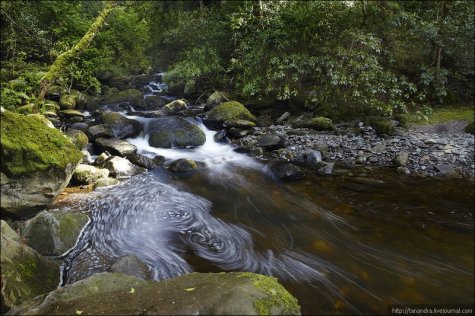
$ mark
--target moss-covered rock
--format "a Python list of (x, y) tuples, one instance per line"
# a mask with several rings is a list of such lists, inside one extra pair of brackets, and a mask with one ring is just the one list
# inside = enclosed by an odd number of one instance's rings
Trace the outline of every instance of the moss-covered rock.
[(68, 183), (74, 169), (83, 156), (70, 140), (59, 131), (55, 129), (46, 127), (43, 123), (36, 118), (22, 115), (7, 111), (1, 115), (1, 171), (9, 177), (9, 182), (1, 187), (1, 208), (3, 215), (18, 217), (33, 215), (37, 210), (50, 204), (53, 200)]
[(172, 162), (167, 166), (170, 171), (179, 173), (192, 171), (193, 170), (197, 168), (197, 164), (194, 160), (182, 158), (176, 160)]
[(373, 128), (378, 135), (387, 135), (389, 136), (394, 134), (394, 127), (392, 123), (388, 120), (384, 118), (380, 117), (369, 117), (365, 119), (365, 123)]
[(203, 131), (196, 125), (180, 117), (160, 117), (150, 122), (147, 132), (149, 136), (149, 142), (150, 146), (163, 148), (180, 147), (193, 147), (202, 145), (206, 142), (206, 137)]
[(6, 235), (3, 227), (7, 224), (2, 221), (1, 246), (1, 257), (0, 261), (1, 271), (1, 298), (2, 314), (12, 307), (19, 305), (25, 301), (47, 292), (54, 290), (59, 284), (59, 265), (39, 255), (36, 251), (25, 245), (18, 242), (19, 236), (13, 234), (11, 228)]
[(30, 103), (25, 105), (24, 105), (17, 108), (16, 111), (17, 112), (21, 114), (27, 115), (25, 114), (31, 114), (34, 106), (34, 104)]
[(30, 117), (36, 119), (42, 123), (46, 126), (50, 128), (54, 128), (54, 126), (52, 122), (47, 118), (44, 115), (40, 114), (28, 114), (27, 117)]
[(211, 111), (206, 112), (207, 120), (214, 121), (222, 123), (227, 120), (232, 121), (239, 119), (255, 122), (257, 122), (256, 117), (250, 113), (248, 109), (242, 104), (236, 101), (231, 101), (222, 103), (215, 107)]
[(49, 256), (59, 256), (74, 246), (81, 230), (88, 220), (88, 216), (78, 212), (63, 213), (63, 212), (44, 211), (40, 213), (33, 218), (24, 222), (20, 228), (20, 233), (27, 245), (35, 250), (42, 255)]
[(243, 129), (255, 127), (256, 125), (254, 122), (246, 120), (238, 119), (234, 119), (236, 120), (228, 120), (223, 123), (223, 127), (228, 128), (236, 127), (237, 128), (245, 128)]
[(183, 100), (175, 100), (163, 106), (162, 110), (164, 114), (169, 115), (173, 115), (178, 113), (179, 112), (187, 109), (187, 105), (185, 101)]
[(121, 114), (117, 112), (106, 112), (101, 115), (100, 121), (104, 124), (109, 128), (113, 136), (122, 139), (131, 137), (135, 137), (139, 135), (142, 129), (141, 123), (135, 120), (127, 118)]
[(84, 164), (79, 164), (74, 171), (72, 179), (78, 184), (92, 184), (96, 183), (99, 179), (103, 178), (107, 178), (109, 175), (109, 170), (103, 168), (99, 168), (92, 166)]
[(87, 145), (89, 141), (87, 135), (83, 132), (79, 130), (73, 129), (71, 129), (65, 133), (70, 139), (73, 144), (80, 150), (81, 150)]
[(69, 94), (65, 94), (61, 95), (59, 102), (61, 109), (66, 109), (64, 110), (70, 109), (74, 109), (76, 106), (77, 99), (77, 95)]
[(128, 102), (135, 106), (144, 108), (145, 104), (142, 93), (138, 90), (134, 89), (126, 89), (128, 90), (119, 91), (111, 94), (100, 99), (99, 103), (104, 105), (107, 104), (112, 104)]
[(68, 109), (66, 110), (62, 110), (58, 112), (59, 116), (70, 119), (70, 118), (77, 117), (81, 117), (81, 118), (85, 117), (85, 114), (77, 110), (72, 109)]
[(474, 135), (475, 131), (475, 122), (472, 121), (472, 122), (468, 124), (465, 128), (465, 133), (469, 133), (473, 135)]
[(85, 314), (95, 314), (158, 315), (257, 315), (300, 315), (300, 309), (297, 300), (280, 285), (276, 279), (252, 273), (191, 273), (161, 282), (145, 281), (122, 274), (112, 273), (102, 273), (58, 289), (48, 295), (48, 299), (42, 298), (32, 300), (11, 311), (11, 314), (56, 315), (76, 314), (78, 310)]
[(55, 113), (60, 110), (60, 107), (58, 103), (54, 101), (50, 100), (45, 100), (42, 106), (42, 112), (53, 112)]
[(331, 119), (324, 117), (313, 117), (315, 118), (308, 119), (304, 119), (295, 123), (292, 123), (293, 127), (301, 127), (308, 128), (320, 131), (330, 131), (335, 129), (333, 128), (335, 128)]

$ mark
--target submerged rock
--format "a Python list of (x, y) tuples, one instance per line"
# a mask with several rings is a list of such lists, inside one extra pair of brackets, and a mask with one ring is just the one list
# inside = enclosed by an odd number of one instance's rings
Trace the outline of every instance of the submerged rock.
[(24, 314), (41, 315), (61, 315), (70, 314), (75, 315), (79, 310), (85, 314), (138, 315), (228, 315), (300, 315), (300, 308), (297, 300), (281, 285), (273, 278), (257, 274), (244, 272), (246, 273), (192, 273), (170, 279), (163, 282), (145, 281), (122, 274), (114, 273), (105, 273), (96, 275), (56, 290), (46, 297), (42, 297), (29, 301), (22, 306), (11, 310), (8, 315)]
[(206, 137), (203, 131), (196, 125), (180, 117), (162, 117), (152, 120), (148, 128), (149, 142), (150, 146), (163, 148), (180, 147), (187, 147), (189, 146), (194, 147), (202, 145), (206, 142)]
[(139, 279), (147, 280), (152, 279), (151, 271), (147, 265), (135, 256), (131, 255), (127, 255), (120, 258), (110, 267), (110, 272), (121, 273), (130, 275)]
[(56, 263), (43, 257), (31, 248), (19, 242), (20, 237), (10, 229), (3, 229), (9, 225), (2, 221), (1, 240), (1, 257), (0, 261), (1, 271), (1, 312), (4, 313), (9, 309), (37, 296), (51, 291), (57, 288), (59, 281), (59, 265)]
[(88, 216), (82, 213), (76, 212), (63, 213), (50, 211), (45, 211), (40, 213), (33, 218), (23, 223), (20, 228), (20, 233), (24, 239), (27, 245), (39, 252), (41, 255), (50, 256), (59, 256), (74, 246), (81, 230), (88, 220)]
[(301, 168), (291, 163), (282, 163), (284, 164), (280, 164), (272, 165), (270, 168), (274, 175), (283, 180), (297, 180), (302, 178), (305, 174)]
[(35, 118), (27, 117), (7, 111), (1, 116), (1, 168), (6, 177), (5, 181), (1, 187), (1, 210), (3, 215), (19, 218), (32, 216), (43, 208), (49, 205), (68, 183), (76, 166), (82, 158), (82, 154), (66, 136), (56, 129), (46, 127)]
[(179, 159), (172, 162), (168, 165), (168, 169), (174, 172), (175, 172), (179, 173), (186, 172), (193, 170), (197, 168), (197, 164), (194, 160), (181, 158), (183, 159)]

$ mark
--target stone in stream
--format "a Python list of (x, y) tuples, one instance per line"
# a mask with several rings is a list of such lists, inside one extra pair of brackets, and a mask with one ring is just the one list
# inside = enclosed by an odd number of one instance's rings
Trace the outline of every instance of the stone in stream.
[(116, 112), (106, 112), (102, 114), (100, 119), (102, 123), (107, 125), (111, 132), (114, 137), (121, 139), (129, 138), (133, 138), (139, 135), (142, 129), (141, 123), (135, 120), (127, 118), (121, 114)]
[(1, 114), (2, 129), (1, 146), (1, 168), (3, 175), (1, 189), (1, 215), (17, 218), (30, 217), (52, 203), (53, 199), (58, 195), (68, 183), (77, 164), (81, 161), (83, 156), (73, 143), (58, 130), (53, 128), (48, 128), (37, 119), (6, 111)]
[(146, 171), (146, 169), (135, 165), (130, 162), (125, 158), (114, 156), (112, 156), (105, 161), (102, 166), (110, 171), (110, 175), (117, 178), (126, 178), (138, 174), (142, 173)]
[[(87, 135), (83, 132), (79, 130), (73, 129), (71, 129), (65, 133), (70, 139), (73, 144), (80, 150), (84, 149), (86, 145), (87, 145), (89, 141)], [(81, 123), (77, 123), (75, 124), (79, 124)]]
[(107, 178), (109, 175), (109, 170), (107, 169), (94, 167), (94, 166), (83, 164), (79, 164), (74, 171), (72, 179), (78, 184), (85, 185), (92, 184), (96, 183), (99, 179), (103, 178)]
[(406, 167), (408, 162), (409, 157), (409, 153), (406, 151), (400, 151), (394, 159), (394, 163), (399, 167)]
[(206, 140), (206, 137), (203, 131), (196, 125), (183, 118), (170, 116), (171, 117), (163, 117), (157, 118), (151, 121), (148, 127), (147, 133), (149, 136), (149, 141), (150, 146), (164, 148), (178, 147), (178, 148), (199, 146), (204, 144)]
[(181, 111), (183, 111), (187, 109), (187, 105), (185, 101), (183, 100), (175, 100), (163, 106), (162, 111), (167, 115), (173, 115), (177, 114)]
[(225, 129), (220, 129), (214, 136), (214, 141), (217, 142), (224, 142), (226, 138), (227, 132), (227, 130)]
[(446, 164), (440, 164), (435, 166), (436, 170), (438, 170), (438, 175), (440, 175), (452, 178), (456, 178), (460, 177), (460, 176), (454, 168), (453, 166)]
[(94, 143), (99, 152), (107, 151), (113, 155), (117, 155), (122, 157), (126, 157), (126, 156), (134, 153), (137, 151), (137, 147), (124, 140), (122, 140), (115, 138), (97, 138)]
[(282, 136), (277, 135), (273, 134), (265, 134), (260, 137), (259, 142), (259, 146), (269, 150), (278, 149), (284, 147), (285, 147), (285, 138)]
[(59, 283), (59, 264), (40, 255), (35, 250), (20, 242), (20, 237), (2, 219), (1, 224), (1, 251), (0, 268), (1, 274), (1, 313), (3, 314), (13, 307), (21, 304), (27, 300), (32, 299), (42, 294), (47, 293), (56, 289)]
[(67, 212), (43, 211), (33, 218), (26, 221), (20, 226), (20, 233), (27, 245), (34, 249), (44, 256), (59, 256), (74, 246), (81, 230), (88, 220), (88, 216), (79, 212)]
[(197, 164), (194, 160), (181, 158), (172, 162), (167, 166), (169, 170), (170, 170), (174, 172), (181, 173), (191, 171), (197, 168)]
[(125, 274), (130, 275), (139, 279), (147, 280), (151, 280), (152, 278), (151, 272), (149, 267), (143, 262), (135, 256), (131, 255), (127, 255), (120, 258), (110, 267), (110, 272), (121, 273)]
[(22, 315), (35, 313), (41, 315), (76, 315), (78, 311), (85, 314), (136, 315), (155, 315), (159, 314), (168, 315), (294, 315), (300, 315), (300, 309), (297, 299), (290, 294), (276, 279), (258, 274), (246, 272), (232, 272), (230, 273), (191, 273), (160, 282), (146, 281), (118, 273), (102, 273), (55, 290), (47, 296), (39, 297), (11, 310), (7, 315)]
[(270, 168), (274, 175), (280, 179), (285, 180), (297, 180), (302, 178), (305, 174), (301, 168), (291, 163), (285, 163), (281, 164), (276, 164), (271, 166)]
[(334, 166), (334, 163), (332, 162), (321, 162), (322, 165), (319, 169), (318, 167), (317, 173), (321, 175), (328, 175), (332, 174)]
[(112, 138), (114, 135), (112, 131), (108, 125), (106, 124), (98, 124), (100, 125), (96, 125), (89, 127), (86, 131), (86, 133), (91, 141), (93, 141), (98, 138)]
[(143, 155), (135, 153), (133, 153), (126, 156), (126, 158), (132, 163), (138, 166), (148, 169), (154, 169), (157, 165), (153, 159)]

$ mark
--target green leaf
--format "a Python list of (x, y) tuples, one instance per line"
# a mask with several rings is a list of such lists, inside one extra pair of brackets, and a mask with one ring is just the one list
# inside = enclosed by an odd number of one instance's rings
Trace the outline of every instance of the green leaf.
[(185, 291), (190, 292), (195, 290), (197, 288), (186, 288)]

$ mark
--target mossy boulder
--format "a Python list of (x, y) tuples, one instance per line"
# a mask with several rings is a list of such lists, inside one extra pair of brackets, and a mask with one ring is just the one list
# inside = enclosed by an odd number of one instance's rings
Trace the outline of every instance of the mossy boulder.
[(45, 100), (42, 106), (42, 111), (45, 112), (53, 112), (55, 113), (60, 110), (60, 107), (58, 103), (54, 101), (50, 100)]
[(169, 115), (173, 115), (178, 113), (187, 109), (187, 105), (185, 101), (183, 100), (175, 100), (163, 106), (162, 110), (164, 114)]
[(40, 114), (29, 114), (26, 116), (32, 118), (36, 119), (42, 123), (46, 126), (50, 128), (54, 128), (54, 126), (52, 122), (47, 118), (44, 115)]
[(47, 211), (43, 211), (33, 218), (26, 221), (20, 226), (20, 233), (27, 245), (35, 250), (42, 255), (47, 256), (58, 256), (64, 253), (74, 246), (81, 230), (88, 220), (88, 216), (79, 212), (70, 212), (66, 213), (62, 212)]
[(218, 105), (206, 113), (206, 117), (208, 121), (222, 123), (226, 121), (234, 121), (239, 119), (253, 122), (257, 122), (256, 117), (250, 113), (248, 109), (242, 104), (236, 101), (230, 101), (228, 102), (222, 103)]
[(87, 135), (83, 132), (79, 130), (73, 129), (71, 129), (65, 133), (70, 139), (73, 144), (80, 150), (81, 150), (87, 145), (89, 141)]
[(472, 121), (472, 122), (468, 124), (465, 128), (465, 133), (469, 133), (473, 135), (475, 134), (475, 125), (474, 127), (475, 122)]
[(4, 313), (9, 309), (37, 296), (55, 290), (59, 283), (59, 264), (47, 259), (31, 248), (18, 241), (20, 237), (10, 229), (6, 230), (6, 223), (2, 220), (1, 241), (1, 257), (0, 261), (1, 271), (1, 312)]
[(141, 123), (135, 120), (127, 118), (121, 114), (117, 112), (106, 112), (101, 115), (100, 119), (102, 123), (106, 125), (111, 131), (113, 136), (122, 139), (131, 137), (135, 137), (139, 135), (142, 129)]
[(170, 163), (167, 167), (170, 171), (178, 173), (187, 172), (191, 171), (197, 168), (197, 164), (194, 160), (182, 158), (174, 161)]
[(26, 115), (27, 114), (31, 114), (33, 109), (34, 105), (35, 104), (31, 103), (29, 104), (28, 104), (21, 106), (16, 109), (16, 112)]
[(1, 116), (1, 170), (8, 178), (8, 183), (1, 186), (1, 209), (2, 215), (14, 217), (25, 217), (32, 216), (40, 209), (49, 205), (68, 183), (77, 164), (82, 159), (83, 155), (66, 136), (56, 129), (47, 127), (39, 120), (33, 117), (24, 116), (13, 112), (5, 111)]
[(72, 179), (78, 184), (84, 184), (82, 185), (92, 184), (96, 183), (99, 179), (106, 178), (109, 176), (109, 170), (103, 168), (99, 168), (89, 165), (83, 164), (79, 164), (74, 171)]
[(308, 119), (304, 119), (293, 124), (292, 123), (293, 127), (301, 127), (308, 128), (320, 131), (330, 131), (335, 129), (333, 128), (335, 128), (331, 119), (324, 117), (317, 117), (319, 116), (312, 118)]
[(145, 107), (145, 103), (143, 99), (143, 93), (136, 89), (126, 89), (128, 90), (119, 91), (110, 95), (104, 97), (99, 100), (99, 102), (101, 105), (121, 103), (125, 103), (125, 102), (129, 103), (133, 106), (137, 106), (143, 108)]
[(382, 117), (369, 117), (365, 119), (365, 123), (373, 128), (378, 135), (387, 135), (389, 136), (394, 134), (394, 127), (392, 123), (389, 120)]
[(230, 97), (228, 93), (227, 92), (219, 91), (214, 91), (208, 98), (205, 105), (204, 110), (208, 111), (212, 109), (218, 105), (227, 101), (229, 101)]
[(59, 102), (61, 109), (65, 109), (65, 110), (69, 109), (73, 109), (76, 107), (77, 97), (79, 96), (72, 94), (65, 94), (61, 95)]
[(274, 278), (252, 273), (191, 273), (161, 282), (145, 281), (122, 274), (114, 273), (102, 273), (58, 289), (45, 297), (40, 297), (25, 303), (20, 307), (11, 310), (10, 314), (49, 315), (75, 315), (78, 311), (87, 314), (163, 315), (300, 315), (300, 308), (296, 299)]
[(171, 117), (160, 117), (150, 122), (147, 132), (149, 136), (149, 142), (150, 146), (164, 148), (179, 147), (196, 147), (204, 144), (206, 140), (206, 137), (203, 131), (196, 125), (183, 118), (169, 116)]

